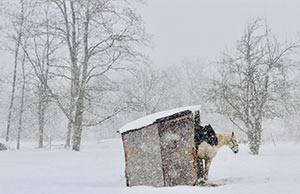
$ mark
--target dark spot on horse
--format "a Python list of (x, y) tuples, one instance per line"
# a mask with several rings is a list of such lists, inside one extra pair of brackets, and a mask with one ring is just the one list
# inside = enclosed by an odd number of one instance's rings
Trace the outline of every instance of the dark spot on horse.
[(218, 140), (216, 134), (214, 130), (211, 126), (212, 125), (208, 125), (204, 127), (200, 125), (196, 125), (195, 128), (195, 134), (194, 138), (196, 149), (197, 151), (198, 149), (198, 147), (203, 141), (211, 145), (212, 146), (214, 146), (218, 144)]

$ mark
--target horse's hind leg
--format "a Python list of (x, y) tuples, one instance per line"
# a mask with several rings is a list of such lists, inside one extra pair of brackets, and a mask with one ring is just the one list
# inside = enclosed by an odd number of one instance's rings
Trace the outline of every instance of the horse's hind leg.
[(205, 161), (205, 171), (204, 180), (208, 180), (208, 176), (210, 167), (212, 160), (213, 159), (208, 159), (206, 160)]
[(203, 178), (204, 176), (204, 163), (203, 159), (198, 157), (197, 159), (198, 169), (198, 180)]

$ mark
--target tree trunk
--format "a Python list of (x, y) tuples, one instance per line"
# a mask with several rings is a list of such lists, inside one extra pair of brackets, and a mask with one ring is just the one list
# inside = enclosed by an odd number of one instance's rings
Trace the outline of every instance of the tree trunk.
[(17, 31), (18, 36), (16, 41), (16, 45), (14, 53), (14, 68), (13, 81), (11, 97), (10, 102), (8, 117), (7, 126), (6, 137), (5, 139), (7, 143), (9, 141), (10, 127), (11, 122), (12, 110), (14, 102), (15, 91), (16, 85), (17, 69), (18, 63), (19, 51), (22, 39), (22, 34), (24, 22), (24, 11), (25, 13), (24, 6), (24, 1), (22, 0), (20, 0), (21, 9), (20, 18), (20, 22), (18, 32)]
[[(74, 74), (72, 71), (71, 91), (70, 103), (69, 114), (71, 118), (73, 118), (74, 106), (74, 102), (77, 94), (76, 93), (74, 87)], [(73, 124), (71, 120), (68, 120), (68, 129), (67, 133), (66, 138), (65, 148), (69, 148), (71, 145), (71, 140), (73, 128)]]
[(250, 153), (254, 155), (258, 155), (261, 143), (261, 132), (262, 134), (261, 122), (256, 120), (254, 129), (250, 130), (249, 130), (248, 134), (248, 138)]
[[(78, 46), (76, 28), (77, 24), (76, 17), (76, 10), (74, 6), (74, 2), (70, 0), (69, 4), (71, 9), (71, 22), (69, 22), (68, 18), (65, 18), (66, 36), (67, 43), (68, 45), (71, 62), (71, 91), (69, 114), (72, 119), (74, 118), (74, 112), (75, 100), (78, 95), (79, 83), (79, 70), (77, 62), (78, 51), (77, 48)], [(69, 148), (71, 145), (72, 131), (74, 130), (72, 121), (69, 118), (68, 125), (68, 129), (66, 139), (65, 148)], [(67, 7), (65, 3), (63, 11), (67, 12)], [(71, 27), (70, 29), (70, 24), (68, 23), (71, 23)], [(69, 33), (70, 31), (71, 29), (71, 33)]]
[(45, 117), (45, 111), (46, 107), (44, 95), (45, 95), (45, 91), (43, 87), (44, 86), (40, 86), (39, 91), (38, 113), (39, 125), (39, 135), (38, 144), (38, 148), (43, 148), (44, 136)]
[(74, 128), (73, 141), (73, 145), (72, 149), (76, 151), (78, 151), (80, 150), (81, 138), (82, 134), (82, 130), (83, 112), (83, 102), (84, 96), (82, 91), (80, 91), (80, 94), (77, 101), (76, 106), (75, 119)]
[(84, 47), (83, 51), (84, 53), (84, 57), (82, 65), (82, 79), (80, 83), (80, 88), (76, 88), (74, 89), (78, 89), (78, 98), (76, 103), (75, 122), (73, 140), (73, 150), (78, 151), (80, 150), (81, 139), (82, 133), (82, 127), (84, 108), (84, 104), (85, 90), (87, 78), (89, 57), (89, 44), (88, 40), (89, 36), (89, 24), (90, 20), (89, 9), (87, 9), (85, 15), (84, 29), (83, 34), (84, 32), (83, 39), (83, 43)]
[(8, 116), (7, 125), (6, 134), (6, 138), (5, 139), (7, 143), (9, 140), (10, 130), (11, 120), (12, 110), (14, 102), (15, 92), (16, 85), (17, 69), (17, 59), (18, 55), (16, 51), (15, 61), (14, 72), (13, 78), (13, 82), (11, 96), (9, 109)]
[(22, 65), (22, 74), (23, 78), (22, 83), (21, 100), (20, 110), (19, 115), (19, 122), (17, 138), (17, 149), (21, 148), (20, 147), (20, 144), (21, 134), (23, 122), (22, 123), (23, 119), (24, 105), (24, 101), (25, 85), (26, 80), (25, 73), (25, 56), (23, 56)]
[(72, 128), (72, 122), (70, 121), (68, 121), (68, 129), (66, 137), (65, 148), (70, 148), (71, 144), (72, 130), (73, 126)]

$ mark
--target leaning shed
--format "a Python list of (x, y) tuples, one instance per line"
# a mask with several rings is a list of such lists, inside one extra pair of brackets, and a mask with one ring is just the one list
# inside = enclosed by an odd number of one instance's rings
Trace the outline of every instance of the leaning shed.
[[(197, 167), (195, 159), (194, 130), (194, 121), (199, 122), (200, 116), (200, 106), (192, 106), (152, 114), (137, 120), (126, 125), (119, 130), (122, 136), (125, 155), (125, 173), (127, 186), (145, 185), (158, 187), (182, 185), (195, 185), (197, 178)], [(194, 115), (197, 115), (195, 120)]]

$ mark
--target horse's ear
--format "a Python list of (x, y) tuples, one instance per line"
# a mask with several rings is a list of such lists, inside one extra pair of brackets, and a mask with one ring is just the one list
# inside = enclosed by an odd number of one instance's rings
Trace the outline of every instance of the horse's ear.
[(232, 138), (234, 136), (234, 132), (232, 132)]

